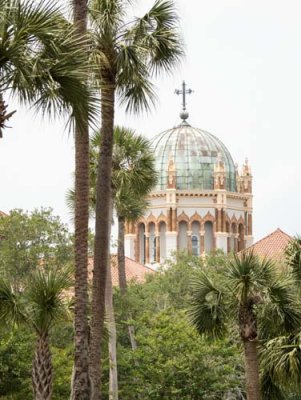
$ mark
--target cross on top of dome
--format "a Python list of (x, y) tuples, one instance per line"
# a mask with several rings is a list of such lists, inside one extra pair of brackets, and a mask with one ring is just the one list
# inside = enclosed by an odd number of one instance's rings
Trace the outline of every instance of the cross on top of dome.
[(194, 91), (190, 89), (186, 89), (186, 85), (185, 81), (183, 81), (182, 86), (182, 90), (177, 89), (175, 90), (175, 94), (180, 95), (182, 95), (182, 112), (180, 113), (180, 117), (183, 121), (183, 123), (185, 123), (189, 116), (189, 114), (186, 110), (186, 94), (190, 94)]

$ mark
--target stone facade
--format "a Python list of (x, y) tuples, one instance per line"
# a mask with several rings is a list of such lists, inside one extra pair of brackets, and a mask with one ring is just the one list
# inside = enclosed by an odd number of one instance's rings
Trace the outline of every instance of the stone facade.
[(173, 252), (180, 250), (186, 250), (195, 255), (201, 255), (215, 249), (221, 249), (226, 253), (239, 251), (253, 244), (252, 229), (252, 175), (247, 159), (240, 173), (236, 167), (236, 191), (228, 191), (226, 183), (227, 175), (224, 161), (219, 153), (213, 168), (213, 190), (193, 189), (185, 190), (177, 188), (176, 164), (171, 156), (166, 171), (167, 181), (165, 190), (157, 190), (151, 193), (149, 200), (150, 205), (144, 216), (136, 222), (126, 222), (125, 250), (127, 256), (143, 264), (156, 266), (172, 256)]

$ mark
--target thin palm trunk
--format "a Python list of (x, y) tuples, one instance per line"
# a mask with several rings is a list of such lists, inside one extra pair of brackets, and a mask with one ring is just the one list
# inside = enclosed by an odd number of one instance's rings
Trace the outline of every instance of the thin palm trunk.
[(111, 267), (112, 266), (108, 265), (107, 277), (106, 294), (106, 315), (108, 327), (109, 341), (108, 339), (109, 359), (109, 368), (110, 372), (109, 381), (109, 400), (118, 400), (118, 379), (117, 356), (117, 339), (116, 324), (113, 303), (113, 293), (111, 273)]
[[(108, 339), (109, 361), (109, 368), (110, 372), (109, 381), (109, 400), (118, 400), (118, 379), (117, 356), (117, 338), (115, 316), (114, 312), (113, 299), (112, 277), (111, 272), (111, 257), (109, 257), (106, 286), (105, 300), (106, 304), (106, 316), (108, 327), (109, 341)], [(110, 218), (112, 221), (112, 215), (113, 205), (111, 201), (110, 214)], [(110, 232), (112, 230), (109, 228)]]
[(120, 216), (118, 216), (118, 247), (117, 251), (118, 259), (118, 266), (119, 284), (120, 290), (122, 295), (125, 295), (127, 290), (126, 270), (125, 269), (125, 251), (124, 247), (125, 233), (125, 221), (124, 217)]
[[(124, 217), (118, 216), (118, 249), (117, 251), (118, 265), (119, 285), (121, 294), (125, 299), (127, 292), (127, 283), (125, 265), (125, 251), (124, 247), (125, 235), (125, 221)], [(137, 349), (137, 344), (135, 336), (135, 331), (134, 326), (130, 325), (128, 327), (128, 331), (132, 349), (135, 350)], [(132, 320), (132, 316), (129, 310), (127, 317)]]
[(47, 333), (44, 333), (38, 336), (34, 356), (32, 370), (32, 378), (33, 388), (34, 400), (50, 400), (52, 397), (52, 387), (53, 379), (52, 368), (51, 353), (49, 345), (49, 337)]
[(103, 334), (105, 307), (105, 293), (107, 269), (109, 258), (109, 230), (111, 222), (109, 214), (111, 199), (112, 152), (113, 143), (114, 110), (115, 88), (114, 82), (107, 80), (101, 92), (101, 136), (99, 157), (97, 175), (96, 200), (96, 214), (95, 233), (94, 256), (94, 267), (92, 293), (92, 310), (91, 333), (90, 358), (91, 398), (91, 400), (101, 400), (101, 346)]
[(257, 347), (256, 341), (251, 341), (247, 340), (243, 342), (244, 347), (246, 378), (247, 400), (261, 400), (260, 387), (259, 368), (258, 364)]
[[(89, 336), (88, 317), (88, 234), (89, 208), (89, 137), (88, 122), (84, 128), (75, 127), (75, 307), (74, 314), (75, 342), (74, 363), (71, 398), (74, 400), (89, 400), (90, 396), (89, 365), (89, 345), (88, 340)], [(86, 34), (87, 16), (87, 0), (73, 0), (74, 16), (74, 22), (80, 34)]]

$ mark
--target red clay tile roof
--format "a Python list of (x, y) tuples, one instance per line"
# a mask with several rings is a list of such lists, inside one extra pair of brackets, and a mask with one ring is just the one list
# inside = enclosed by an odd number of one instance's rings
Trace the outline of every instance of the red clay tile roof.
[(2, 216), (6, 216), (8, 215), (0, 210), (0, 217)]
[(284, 251), (290, 240), (294, 239), (279, 228), (273, 232), (252, 245), (243, 251), (253, 251), (257, 255), (261, 257), (266, 257), (272, 259), (276, 261), (282, 261), (284, 256)]
[[(145, 282), (145, 278), (147, 274), (156, 272), (154, 270), (143, 265), (125, 256), (125, 261), (126, 277), (128, 282), (133, 280), (139, 283)], [(113, 286), (117, 286), (119, 284), (118, 271), (117, 260), (117, 256), (118, 255), (114, 254), (110, 256), (112, 261), (111, 264), (112, 282)], [(93, 257), (89, 257), (88, 264), (89, 275), (89, 279), (92, 279), (93, 263)]]

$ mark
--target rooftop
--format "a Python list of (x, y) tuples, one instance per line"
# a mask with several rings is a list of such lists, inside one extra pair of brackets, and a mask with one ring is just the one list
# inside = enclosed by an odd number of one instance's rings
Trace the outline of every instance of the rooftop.
[[(139, 263), (125, 256), (125, 265), (127, 282), (134, 281), (138, 283), (144, 283), (146, 279), (146, 275), (150, 273), (154, 273), (154, 270)], [(113, 254), (111, 257), (111, 264), (112, 282), (113, 286), (118, 286), (119, 284), (118, 272), (117, 255)], [(93, 257), (89, 257), (88, 263), (89, 275), (89, 279), (92, 279), (93, 263)]]
[(288, 244), (293, 238), (289, 235), (281, 230), (282, 229), (277, 228), (276, 230), (255, 243), (243, 251), (253, 251), (257, 255), (261, 257), (266, 257), (271, 259), (275, 261), (283, 261), (285, 248)]

